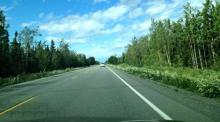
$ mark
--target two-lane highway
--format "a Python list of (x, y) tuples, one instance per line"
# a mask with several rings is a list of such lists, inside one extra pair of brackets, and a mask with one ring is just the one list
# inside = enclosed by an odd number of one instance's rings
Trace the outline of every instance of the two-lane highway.
[[(180, 120), (188, 122), (213, 122), (217, 120), (217, 114), (212, 116), (206, 115), (203, 111), (199, 112), (191, 107), (180, 102), (172, 97), (173, 96), (180, 94), (173, 91), (166, 87), (156, 84), (151, 81), (141, 79), (120, 71), (106, 67), (93, 66), (93, 67), (86, 68), (62, 74), (28, 82), (0, 89), (0, 122), (27, 122), (31, 121), (36, 122), (108, 122), (118, 122), (132, 120)], [(216, 103), (215, 106), (211, 105), (213, 112), (219, 112), (220, 105)]]

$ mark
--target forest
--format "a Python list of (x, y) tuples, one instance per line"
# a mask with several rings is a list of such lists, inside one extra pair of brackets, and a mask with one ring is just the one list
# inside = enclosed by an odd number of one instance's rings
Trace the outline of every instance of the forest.
[(0, 78), (8, 77), (11, 76), (15, 76), (19, 74), (25, 74), (32, 73), (49, 71), (57, 69), (62, 69), (74, 67), (80, 67), (92, 65), (99, 63), (92, 57), (86, 58), (85, 54), (79, 54), (69, 49), (69, 45), (62, 39), (56, 44), (57, 41), (51, 40), (51, 42), (37, 40), (37, 37), (42, 36), (37, 27), (25, 27), (19, 32), (15, 32), (13, 40), (9, 40), (9, 34), (8, 29), (9, 25), (6, 21), (6, 18), (3, 11), (0, 9)]
[(163, 66), (184, 67), (188, 67), (198, 69), (207, 69), (220, 70), (220, 4), (212, 2), (211, 0), (206, 0), (206, 1), (202, 10), (198, 10), (191, 7), (189, 3), (184, 6), (184, 16), (177, 21), (173, 21), (169, 19), (161, 20), (156, 20), (152, 19), (152, 23), (148, 35), (138, 38), (134, 37), (132, 40), (132, 43), (127, 46), (127, 49), (118, 60), (117, 63), (125, 63), (136, 66), (152, 65)]
[[(184, 87), (188, 88), (196, 82), (202, 84), (196, 84), (195, 89), (201, 90), (204, 85), (208, 96), (216, 95), (220, 95), (220, 72), (219, 74), (220, 66), (220, 3), (210, 0), (206, 0), (201, 10), (194, 8), (188, 3), (184, 6), (183, 16), (176, 21), (173, 21), (169, 19), (161, 20), (156, 20), (152, 19), (151, 27), (149, 29), (149, 34), (146, 35), (139, 38), (134, 37), (131, 44), (126, 47), (126, 51), (120, 57), (114, 56), (109, 57), (107, 62), (113, 64), (126, 64), (130, 66), (134, 66), (137, 67), (129, 70), (138, 70), (144, 67), (149, 71), (143, 71), (148, 73), (147, 77), (152, 77), (157, 80), (167, 80), (168, 84), (176, 85), (180, 87)], [(172, 78), (176, 83), (171, 83)], [(192, 81), (187, 86), (188, 81)], [(151, 76), (148, 76), (151, 71)], [(208, 87), (212, 89), (206, 88)], [(187, 78), (184, 80), (182, 79)], [(181, 85), (179, 84), (184, 83)]]

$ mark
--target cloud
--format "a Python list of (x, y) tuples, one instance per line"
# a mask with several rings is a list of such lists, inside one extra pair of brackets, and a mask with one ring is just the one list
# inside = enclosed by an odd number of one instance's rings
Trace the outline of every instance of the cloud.
[(128, 15), (130, 19), (131, 18), (134, 18), (139, 17), (144, 15), (144, 13), (143, 8), (139, 7), (137, 8), (133, 9), (135, 10), (130, 11)]
[(157, 3), (159, 2), (153, 2), (151, 6), (150, 4), (150, 6), (146, 11), (147, 13), (151, 15), (155, 15), (159, 13), (160, 13), (166, 9), (166, 4), (162, 2)]
[(147, 32), (149, 27), (151, 26), (151, 20), (145, 20), (145, 21), (133, 24), (132, 27), (133, 30), (135, 30), (139, 32)]
[[(80, 47), (74, 47), (80, 52), (85, 53), (89, 56), (95, 56), (99, 58), (106, 58), (111, 55), (115, 54), (120, 55), (125, 48), (125, 46), (131, 42), (131, 38), (135, 36), (138, 37), (146, 35), (149, 31), (149, 27), (151, 26), (151, 18), (159, 19), (163, 19), (170, 18), (173, 20), (175, 20), (182, 15), (181, 13), (183, 10), (183, 5), (188, 1), (196, 8), (201, 8), (202, 2), (198, 0), (172, 0), (167, 1), (163, 0), (157, 0), (153, 1), (145, 0), (121, 0), (109, 7), (104, 9), (84, 14), (72, 14), (66, 13), (67, 15), (58, 16), (53, 13), (40, 13), (39, 17), (45, 20), (40, 23), (40, 30), (46, 33), (45, 39), (49, 40), (53, 39), (60, 40), (60, 37), (63, 37), (69, 43)], [(111, 2), (108, 0), (94, 0), (94, 4), (106, 2)], [(25, 26), (31, 23), (23, 23)], [(198, 3), (194, 2), (197, 1)]]
[(96, 4), (100, 3), (109, 2), (109, 0), (94, 0), (93, 3)]
[(21, 27), (27, 27), (32, 26), (36, 26), (40, 23), (36, 21), (31, 21), (33, 22), (23, 22), (21, 25)]
[(63, 37), (65, 41), (69, 44), (74, 44), (78, 43), (76, 44), (86, 43), (88, 39), (89, 38), (81, 38), (69, 37), (65, 38), (62, 36), (57, 36), (49, 35), (51, 36), (46, 36), (44, 39), (48, 41), (54, 40), (55, 42), (59, 42)]
[(15, 7), (11, 6), (10, 7), (6, 6), (0, 6), (0, 10), (4, 10), (2, 11), (7, 12), (13, 9)]
[(44, 38), (46, 39), (45, 40), (49, 41), (54, 40), (55, 42), (59, 42), (60, 39), (61, 41), (61, 37), (52, 36), (48, 36)]
[[(190, 3), (192, 7), (199, 9), (201, 9), (203, 6), (202, 2), (203, 3), (206, 1), (204, 0), (187, 0), (189, 1), (186, 1)], [(178, 0), (176, 0), (176, 1), (177, 1)], [(214, 2), (214, 1), (213, 0), (213, 2)]]
[(84, 16), (70, 15), (60, 20), (52, 21), (49, 22), (44, 24), (41, 24), (40, 27), (41, 30), (46, 31), (49, 33), (53, 34), (60, 33), (64, 33), (71, 32), (79, 37), (82, 36), (88, 36), (95, 33), (101, 29), (103, 28), (103, 24), (97, 21), (92, 19), (88, 19), (88, 17), (86, 15)]
[[(143, 1), (141, 0), (120, 0), (120, 2), (119, 3), (130, 7), (133, 8), (138, 6), (142, 3), (140, 2), (144, 2), (144, 0)], [(146, 0), (145, 2), (147, 2)]]
[(119, 5), (117, 6), (113, 6), (106, 10), (102, 11), (98, 11), (92, 14), (91, 13), (91, 18), (96, 20), (103, 21), (112, 21), (117, 20), (121, 18), (127, 13), (129, 8), (127, 6), (123, 5)]
[[(47, 32), (52, 34), (59, 33), (64, 33), (71, 32), (77, 36), (78, 37), (90, 36), (101, 32), (102, 31), (108, 31), (104, 29), (106, 28), (105, 27), (108, 22), (115, 22), (120, 20), (123, 19), (123, 18), (128, 11), (128, 8), (124, 5), (117, 5), (119, 6), (114, 6), (109, 8), (109, 9), (88, 14), (80, 15), (69, 15), (64, 17), (60, 19), (48, 21), (47, 23), (43, 23), (40, 25), (40, 29)], [(112, 32), (116, 32), (120, 30), (120, 26), (117, 26), (117, 28), (113, 28)], [(112, 30), (108, 30), (109, 32)], [(49, 17), (52, 18), (54, 17)]]
[(120, 24), (115, 25), (114, 27), (100, 31), (102, 32), (99, 33), (103, 34), (107, 34), (118, 33), (122, 31), (123, 31), (124, 27)]

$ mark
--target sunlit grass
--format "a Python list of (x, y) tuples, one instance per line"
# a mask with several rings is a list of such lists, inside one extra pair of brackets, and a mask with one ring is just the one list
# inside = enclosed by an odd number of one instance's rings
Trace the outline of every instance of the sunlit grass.
[(187, 68), (164, 67), (155, 67), (151, 66), (151, 67), (146, 66), (142, 67), (138, 67), (130, 66), (126, 64), (120, 64), (122, 65), (113, 66), (119, 69), (121, 69), (130, 73), (139, 75), (143, 77), (162, 82), (171, 85), (197, 92), (207, 97), (219, 97), (220, 95), (220, 72), (215, 71), (211, 70), (203, 70)]
[(44, 77), (46, 77), (59, 74), (71, 71), (76, 70), (76, 68), (65, 68), (67, 69), (59, 70), (55, 70), (47, 72), (32, 73), (28, 74), (20, 74), (14, 77), (2, 78), (0, 78), (0, 86), (5, 86), (19, 83), (28, 81), (41, 78)]

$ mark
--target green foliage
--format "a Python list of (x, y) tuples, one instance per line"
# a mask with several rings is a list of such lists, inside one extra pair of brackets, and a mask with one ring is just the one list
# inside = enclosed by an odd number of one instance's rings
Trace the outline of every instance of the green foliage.
[[(85, 54), (79, 54), (69, 49), (69, 44), (64, 41), (66, 40), (61, 39), (58, 46), (56, 48), (56, 44), (52, 39), (49, 46), (47, 41), (40, 41), (36, 38), (42, 35), (38, 32), (38, 27), (25, 27), (19, 32), (15, 32), (15, 36), (9, 45), (9, 35), (7, 29), (8, 29), (8, 25), (6, 22), (4, 14), (2, 10), (0, 10), (0, 78), (4, 78), (3, 80), (0, 80), (0, 84), (9, 84), (13, 83), (22, 82), (22, 80), (29, 80), (49, 75), (44, 73), (47, 71), (77, 67), (82, 67), (96, 64), (97, 62), (94, 57), (86, 58)], [(6, 77), (10, 77), (15, 76), (17, 77), (10, 78), (5, 80), (5, 76)], [(36, 73), (34, 75), (25, 75), (31, 73)], [(37, 74), (36, 72), (41, 72)]]
[(107, 63), (112, 64), (118, 64), (119, 63), (119, 59), (115, 56), (110, 56), (107, 61)]
[(8, 26), (8, 24), (6, 22), (6, 18), (2, 10), (0, 10), (0, 76), (6, 76), (9, 72), (10, 74), (10, 69), (9, 65), (10, 67), (9, 61), (10, 63), (9, 45), (9, 35), (7, 30)]
[(195, 91), (207, 97), (216, 97), (220, 96), (220, 73), (215, 71), (209, 70), (195, 70), (187, 68), (183, 68), (163, 67), (138, 67), (130, 66), (125, 64), (121, 64), (113, 67), (126, 71), (130, 73), (139, 75), (143, 77), (157, 81), (163, 82), (163, 83), (175, 86), (193, 91)]
[(47, 72), (42, 72), (27, 74), (20, 74), (16, 76), (12, 77), (4, 78), (0, 78), (0, 86), (5, 86), (15, 84), (24, 82), (32, 80), (37, 79), (44, 77), (46, 77), (59, 74), (75, 70), (77, 68), (67, 68), (64, 70), (55, 70)]
[(141, 76), (168, 84), (187, 89), (199, 92), (203, 95), (209, 97), (213, 97), (220, 96), (220, 72), (216, 72), (220, 70), (220, 3), (213, 4), (213, 0), (206, 0), (204, 4), (202, 10), (197, 10), (188, 3), (184, 6), (184, 16), (176, 21), (172, 21), (168, 19), (164, 20), (152, 21), (149, 34), (146, 36), (141, 37), (132, 39), (132, 43), (127, 46), (127, 51), (118, 59), (124, 59), (119, 63), (125, 63), (129, 65), (122, 64), (116, 67), (132, 73), (137, 74)]
[(95, 58), (93, 57), (89, 57), (87, 60), (88, 64), (91, 65), (95, 65), (96, 63)]
[(184, 16), (177, 21), (172, 21), (168, 19), (155, 21), (156, 20), (152, 20), (149, 35), (138, 38), (133, 38), (131, 44), (127, 46), (127, 50), (120, 59), (125, 59), (120, 63), (126, 63), (130, 65), (138, 66), (138, 67), (146, 65), (149, 66), (153, 65), (158, 66), (188, 67), (198, 69), (210, 69), (219, 70), (220, 46), (220, 5), (215, 3), (215, 6), (211, 0), (206, 0), (203, 9), (200, 11), (195, 9), (191, 7), (189, 3), (184, 6)]

